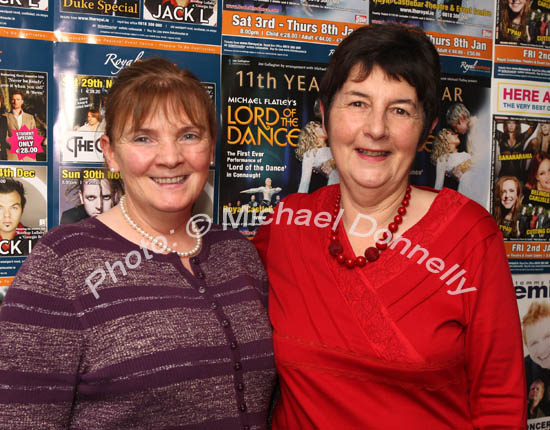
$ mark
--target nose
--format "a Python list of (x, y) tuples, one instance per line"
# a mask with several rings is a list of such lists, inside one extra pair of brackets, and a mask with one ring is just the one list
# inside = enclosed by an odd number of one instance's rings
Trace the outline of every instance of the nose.
[(184, 161), (183, 152), (183, 145), (174, 141), (170, 141), (168, 142), (162, 142), (158, 147), (157, 162), (169, 168), (173, 168), (177, 166)]
[(367, 115), (365, 116), (364, 121), (363, 131), (365, 135), (370, 136), (373, 140), (377, 140), (382, 139), (388, 135), (389, 129), (387, 115), (385, 109), (373, 107), (369, 111)]

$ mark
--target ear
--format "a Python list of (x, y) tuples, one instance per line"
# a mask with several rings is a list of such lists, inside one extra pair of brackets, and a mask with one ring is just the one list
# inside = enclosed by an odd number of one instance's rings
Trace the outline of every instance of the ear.
[(113, 168), (117, 171), (120, 171), (119, 166), (116, 160), (115, 153), (114, 149), (109, 137), (107, 135), (103, 134), (100, 139), (100, 144), (106, 163), (109, 168)]
[(320, 107), (322, 122), (321, 121), (322, 128), (326, 136), (328, 136), (327, 128), (328, 122), (328, 112), (329, 111), (325, 112), (325, 107), (323, 103), (321, 101), (320, 103)]

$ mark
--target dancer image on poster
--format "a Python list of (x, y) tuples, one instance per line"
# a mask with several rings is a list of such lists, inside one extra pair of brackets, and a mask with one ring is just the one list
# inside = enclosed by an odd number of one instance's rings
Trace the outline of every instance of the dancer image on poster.
[(501, 164), (499, 176), (514, 176), (523, 181), (525, 180), (524, 173), (524, 168), (522, 168), (522, 160), (506, 159), (506, 156), (520, 154), (524, 153), (524, 145), (534, 132), (537, 124), (535, 121), (526, 121), (525, 123), (528, 127), (526, 131), (522, 132), (521, 129), (522, 121), (509, 119), (504, 121), (500, 120), (495, 121), (498, 124), (502, 124), (504, 131), (500, 131), (495, 126), (495, 139), (498, 145), (500, 165)]
[(499, 30), (500, 40), (504, 41), (523, 42), (527, 42), (527, 21), (530, 14), (531, 0), (500, 0), (500, 15)]
[(250, 207), (258, 207), (259, 204), (258, 203), (254, 194), (252, 194), (248, 203), (246, 204)]
[[(446, 120), (449, 126), (458, 134), (464, 136), (468, 138), (469, 132), (476, 122), (476, 118), (472, 116), (470, 112), (463, 103), (454, 103), (447, 109), (446, 116)], [(466, 139), (466, 148), (469, 152), (472, 150), (470, 142)]]
[(90, 217), (94, 217), (108, 210), (117, 204), (117, 193), (112, 187), (111, 181), (107, 179), (82, 179), (84, 170), (82, 169), (78, 183), (66, 190), (66, 195), (68, 196), (77, 192), (79, 204), (76, 206), (63, 212), (61, 217), (60, 224), (71, 224)]
[(540, 407), (541, 402), (544, 398), (545, 390), (545, 386), (543, 380), (538, 379), (533, 382), (529, 388), (528, 397), (528, 419), (536, 418), (540, 418), (545, 416), (545, 414)]
[(458, 152), (457, 149), (461, 142), (457, 133), (444, 127), (439, 131), (434, 140), (433, 145), (433, 150), (431, 154), (431, 161), (436, 167), (436, 179), (434, 189), (442, 189), (444, 181), (446, 175), (452, 176), (456, 179), (460, 186), (460, 181), (462, 177), (471, 167), (471, 155), (466, 152)]
[(0, 236), (1, 240), (0, 245), (0, 254), (4, 256), (11, 256), (28, 255), (32, 246), (27, 242), (32, 241), (27, 232), (27, 227), (20, 222), (26, 203), (25, 190), (22, 182), (9, 178), (0, 178)]
[(299, 135), (298, 142), (295, 152), (297, 159), (302, 162), (301, 178), (298, 190), (299, 193), (308, 193), (313, 169), (322, 173), (328, 177), (327, 185), (338, 184), (339, 178), (334, 162), (331, 151), (326, 142), (327, 136), (321, 124), (316, 121), (311, 121), (304, 126)]
[[(258, 187), (245, 190), (242, 190), (241, 193), (249, 193), (247, 194), (261, 193), (263, 194), (263, 198), (261, 202), (262, 205), (267, 206), (271, 205), (271, 200), (274, 194), (278, 193), (283, 189), (279, 187), (274, 188), (271, 186), (272, 182), (271, 178), (265, 178), (265, 186)], [(252, 202), (252, 197), (251, 200)]]
[(91, 109), (87, 112), (87, 121), (85, 124), (78, 128), (78, 131), (90, 131), (94, 132), (99, 131), (105, 131), (101, 127), (102, 123), (102, 119), (101, 114), (99, 110)]
[(486, 183), (489, 178), (486, 172), (490, 164), (487, 148), (485, 147), (486, 135), (478, 126), (479, 122), (477, 116), (471, 114), (468, 108), (462, 103), (453, 103), (448, 108), (445, 115), (445, 118), (448, 125), (458, 136), (460, 140), (460, 145), (456, 147), (457, 152), (461, 152), (466, 151), (471, 157), (471, 163), (467, 177), (460, 181), (455, 175), (450, 174), (445, 176), (444, 186), (455, 189), (475, 201), (483, 205), (487, 205), (487, 193), (473, 181), (480, 183)]
[(526, 188), (530, 190), (538, 190), (550, 193), (550, 153), (537, 153), (532, 159), (528, 170)]
[(449, 177), (458, 183), (457, 191), (470, 198), (481, 201), (479, 189), (480, 177), (481, 173), (480, 166), (469, 152), (458, 152), (458, 148), (461, 142), (458, 134), (448, 128), (443, 128), (437, 134), (433, 142), (433, 149), (431, 155), (431, 161), (436, 167), (436, 178), (434, 186), (435, 189), (443, 189), (445, 178)]
[(497, 223), (505, 238), (518, 237), (517, 224), (523, 196), (520, 182), (516, 177), (510, 176), (504, 176), (497, 181), (495, 189), (495, 203), (494, 216)]
[[(535, 301), (530, 304), (527, 312), (522, 319), (522, 324), (523, 340), (529, 354), (525, 358), (526, 380), (526, 389), (529, 394), (532, 383), (538, 380), (543, 381), (547, 394), (550, 380), (550, 301)], [(550, 398), (546, 395), (536, 406), (544, 412), (544, 416), (550, 416)]]

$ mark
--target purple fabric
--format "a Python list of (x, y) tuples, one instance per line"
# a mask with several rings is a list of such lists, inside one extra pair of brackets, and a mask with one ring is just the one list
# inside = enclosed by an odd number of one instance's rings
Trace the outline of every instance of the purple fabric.
[[(128, 241), (94, 218), (74, 224), (57, 227), (41, 239), (23, 265), (9, 289), (0, 311), (0, 428), (5, 429), (191, 429), (202, 430), (265, 429), (275, 376), (270, 324), (267, 315), (267, 277), (254, 247), (238, 233), (215, 226), (204, 238), (202, 251), (191, 261), (192, 273), (188, 272), (175, 254), (154, 254), (148, 261), (138, 246)], [(115, 269), (116, 283), (106, 269), (135, 251), (141, 254), (141, 264), (135, 268)], [(87, 277), (100, 267), (107, 273), (104, 280), (97, 288), (97, 300), (86, 284)]]

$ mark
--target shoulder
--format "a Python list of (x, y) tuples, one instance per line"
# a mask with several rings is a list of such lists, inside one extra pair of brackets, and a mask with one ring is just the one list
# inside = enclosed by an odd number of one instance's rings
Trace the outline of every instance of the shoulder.
[(466, 232), (476, 232), (484, 237), (500, 234), (500, 231), (492, 215), (481, 205), (453, 189), (445, 188), (439, 192), (434, 202), (435, 209), (442, 214), (447, 214), (446, 218), (448, 221), (450, 229), (462, 229)]
[[(237, 252), (245, 254), (256, 254), (256, 249), (250, 240), (238, 231), (231, 228), (226, 228), (217, 224), (212, 224), (203, 238), (203, 243), (211, 248), (215, 248), (218, 253), (226, 254), (228, 252)], [(198, 226), (204, 228), (208, 228), (205, 224)]]
[(87, 248), (92, 246), (90, 240), (102, 240), (107, 239), (106, 235), (108, 230), (102, 223), (92, 218), (87, 218), (78, 222), (70, 224), (60, 225), (53, 228), (40, 239), (37, 246), (39, 245), (50, 248), (59, 255), (63, 255), (75, 249)]
[(209, 231), (203, 236), (204, 257), (213, 271), (220, 273), (232, 274), (232, 276), (246, 273), (256, 279), (261, 280), (265, 280), (265, 271), (255, 246), (247, 238), (237, 231), (232, 229), (225, 229), (219, 225), (212, 225)]
[[(323, 187), (312, 193), (295, 193), (288, 196), (281, 201), (277, 206), (275, 212), (280, 211), (284, 208), (288, 208), (297, 210), (302, 209), (308, 209), (313, 210), (322, 208), (326, 202), (331, 200), (334, 201), (339, 191), (339, 185), (337, 184)], [(328, 205), (325, 210), (329, 210)]]
[(430, 206), (425, 218), (428, 224), (431, 224), (435, 228), (440, 228), (438, 226), (453, 228), (460, 226), (469, 229), (480, 224), (493, 233), (498, 233), (499, 230), (491, 214), (481, 205), (460, 193), (449, 188), (444, 188), (440, 190), (435, 190), (431, 187), (419, 186), (415, 186), (416, 192), (423, 192), (420, 196), (421, 204), (429, 204)]
[[(77, 288), (67, 287), (68, 283), (75, 279), (76, 274), (86, 269), (94, 257), (90, 251), (94, 246), (94, 237), (96, 244), (100, 244), (105, 235), (96, 230), (97, 226), (88, 219), (79, 223), (59, 226), (53, 228), (40, 239), (20, 268), (10, 288), (31, 291), (35, 293), (62, 298), (74, 299)], [(84, 282), (80, 283), (84, 288)]]

